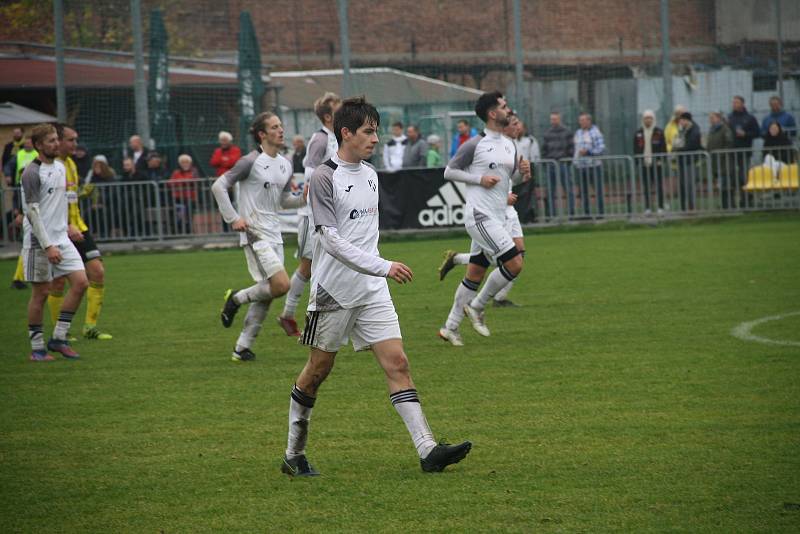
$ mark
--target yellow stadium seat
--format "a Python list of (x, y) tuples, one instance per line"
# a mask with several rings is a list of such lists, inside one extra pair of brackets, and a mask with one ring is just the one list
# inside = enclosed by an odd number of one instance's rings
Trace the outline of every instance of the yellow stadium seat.
[(747, 183), (744, 187), (744, 191), (797, 190), (800, 188), (800, 181), (798, 171), (798, 164), (783, 165), (778, 176), (774, 177), (771, 167), (766, 166), (758, 166), (754, 167), (749, 170)]

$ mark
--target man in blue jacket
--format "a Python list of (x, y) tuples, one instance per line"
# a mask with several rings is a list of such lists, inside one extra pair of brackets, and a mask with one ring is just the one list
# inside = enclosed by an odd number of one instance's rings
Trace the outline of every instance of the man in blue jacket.
[(794, 116), (782, 109), (782, 99), (778, 96), (772, 96), (769, 101), (771, 111), (763, 120), (761, 126), (761, 136), (766, 137), (769, 127), (772, 122), (777, 122), (783, 130), (787, 132), (792, 139), (796, 138), (797, 132), (797, 126)]

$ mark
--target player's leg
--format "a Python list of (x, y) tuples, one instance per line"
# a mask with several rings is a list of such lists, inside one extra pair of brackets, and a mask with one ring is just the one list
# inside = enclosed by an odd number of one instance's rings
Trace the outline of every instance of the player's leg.
[(23, 249), (20, 257), (23, 261), (23, 280), (32, 283), (32, 289), (27, 309), (28, 331), (32, 350), (30, 356), (30, 361), (52, 361), (53, 357), (47, 353), (43, 335), (43, 317), (44, 307), (47, 300), (52, 274), (50, 265), (44, 252), (39, 249)]
[(50, 285), (47, 301), (48, 306), (53, 326), (58, 321), (58, 316), (63, 304), (67, 277), (58, 277), (53, 280)]
[(291, 278), (289, 290), (286, 295), (284, 308), (278, 319), (278, 323), (290, 337), (300, 335), (295, 318), (296, 309), (305, 288), (310, 279), (311, 273), (311, 263), (313, 255), (312, 244), (312, 231), (308, 216), (301, 216), (298, 225), (298, 252), (299, 264)]
[(463, 341), (459, 333), (459, 326), (464, 317), (464, 306), (470, 302), (477, 293), (479, 287), (489, 265), (489, 261), (483, 253), (478, 243), (473, 239), (470, 251), (470, 258), (464, 278), (458, 286), (454, 296), (454, 300), (445, 325), (439, 331), (438, 336), (456, 346), (463, 346)]
[[(508, 295), (514, 285), (515, 281), (511, 281), (493, 297), (493, 302), (495, 306), (504, 307), (517, 307), (519, 305), (508, 299)], [(525, 253), (524, 237), (514, 237), (514, 233), (512, 233), (512, 239), (524, 263)]]
[(311, 413), (317, 397), (318, 390), (333, 368), (337, 352), (346, 340), (354, 321), (353, 310), (336, 310), (325, 312), (309, 311), (306, 315), (306, 323), (300, 343), (311, 347), (308, 360), (293, 386), (290, 398), (289, 423), (287, 446), (281, 470), (291, 476), (315, 476), (319, 474), (308, 462), (305, 451), (308, 435)]
[(86, 293), (87, 304), (86, 315), (83, 330), (83, 336), (88, 339), (109, 340), (113, 337), (109, 334), (98, 330), (97, 324), (104, 300), (105, 280), (104, 266), (100, 252), (93, 239), (91, 233), (87, 231), (84, 235), (84, 239), (77, 247), (84, 261), (87, 277), (89, 281), (89, 287)]
[(61, 262), (53, 267), (54, 276), (66, 276), (70, 286), (65, 296), (52, 336), (47, 345), (49, 350), (61, 353), (65, 358), (79, 358), (79, 354), (72, 349), (67, 338), (68, 332), (73, 318), (88, 287), (88, 281), (80, 255), (72, 243), (58, 246), (63, 256)]
[(449, 272), (457, 265), (466, 265), (469, 263), (470, 253), (458, 253), (452, 250), (446, 250), (444, 253), (444, 259), (438, 270), (440, 282), (442, 281)]
[(446, 465), (456, 463), (465, 457), (471, 448), (471, 442), (466, 442), (454, 446), (444, 443), (437, 445), (424, 413), (410, 372), (409, 361), (404, 351), (399, 323), (393, 304), (388, 302), (367, 306), (360, 310), (352, 331), (353, 345), (355, 350), (363, 350), (371, 348), (386, 377), (390, 400), (406, 426), (421, 462), (422, 469), (426, 471), (442, 471)]

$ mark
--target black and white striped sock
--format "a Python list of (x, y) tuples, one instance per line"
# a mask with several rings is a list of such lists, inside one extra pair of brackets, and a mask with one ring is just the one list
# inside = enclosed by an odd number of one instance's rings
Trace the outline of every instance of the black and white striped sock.
[(53, 336), (55, 339), (64, 340), (66, 339), (72, 320), (75, 314), (75, 311), (67, 311), (61, 310), (59, 316), (59, 317), (54, 330)]
[(35, 325), (28, 325), (29, 335), (32, 350), (36, 351), (39, 350), (44, 350), (45, 346), (44, 343), (43, 332), (43, 328), (41, 324)]

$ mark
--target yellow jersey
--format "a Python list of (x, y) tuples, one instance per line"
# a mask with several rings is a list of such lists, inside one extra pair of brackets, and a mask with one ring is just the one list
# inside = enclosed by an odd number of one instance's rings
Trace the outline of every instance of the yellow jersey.
[(81, 194), (80, 187), (80, 181), (76, 164), (70, 156), (63, 158), (58, 158), (58, 160), (63, 162), (66, 168), (67, 180), (66, 191), (67, 189), (68, 211), (68, 223), (75, 226), (82, 232), (88, 231), (88, 227), (81, 216), (79, 204), (79, 197), (86, 194)]

